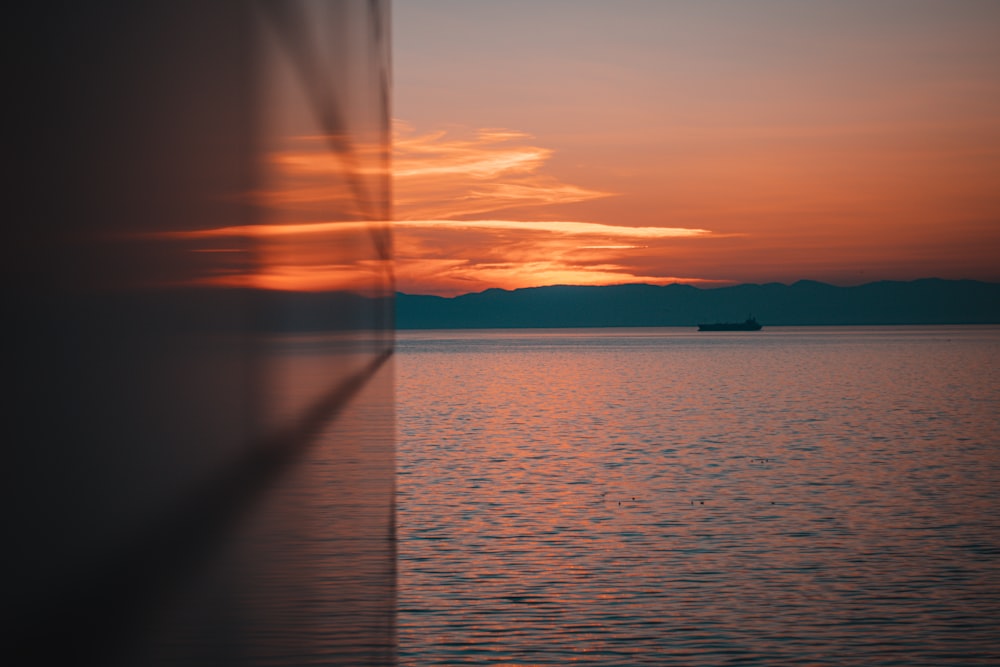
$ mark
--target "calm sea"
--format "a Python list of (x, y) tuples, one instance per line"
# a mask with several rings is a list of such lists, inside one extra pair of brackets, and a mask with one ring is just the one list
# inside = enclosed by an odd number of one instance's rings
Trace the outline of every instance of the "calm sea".
[(1000, 665), (1000, 327), (776, 328), (756, 333), (702, 333), (673, 329), (535, 330), (400, 332), (397, 350), (399, 646), (401, 665), (531, 664), (630, 665)]

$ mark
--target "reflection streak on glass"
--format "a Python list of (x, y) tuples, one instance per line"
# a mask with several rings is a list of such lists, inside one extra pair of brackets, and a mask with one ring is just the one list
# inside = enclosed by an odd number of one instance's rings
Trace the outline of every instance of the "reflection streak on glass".
[(389, 169), (389, 5), (386, 0), (166, 3), (107, 2), (96, 8), (71, 4), (24, 9), (14, 48), (24, 56), (8, 127), (24, 128), (14, 145), (19, 170), (12, 183), (11, 219), (23, 221), (10, 237), (4, 269), (12, 356), (4, 414), (11, 451), (5, 488), (15, 577), (2, 605), (16, 655), (60, 664), (393, 664), (395, 573), (393, 544), (392, 305)]

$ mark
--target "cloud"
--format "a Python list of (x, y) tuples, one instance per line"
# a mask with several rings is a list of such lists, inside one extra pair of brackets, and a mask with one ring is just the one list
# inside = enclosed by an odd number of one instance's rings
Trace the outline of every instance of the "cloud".
[(147, 239), (169, 244), (175, 253), (226, 255), (236, 253), (241, 255), (243, 261), (223, 263), (216, 261), (174, 281), (178, 285), (205, 285), (303, 291), (341, 290), (367, 294), (384, 294), (391, 288), (392, 262), (382, 258), (378, 248), (372, 241), (372, 229), (389, 227), (387, 222), (348, 221), (246, 225), (182, 231), (173, 231), (142, 235)]
[(396, 121), (394, 157), (395, 254), (399, 289), (416, 293), (456, 294), (496, 287), (512, 288), (561, 283), (580, 284), (698, 282), (697, 278), (686, 279), (637, 268), (638, 254), (662, 250), (664, 244), (714, 236), (708, 229), (673, 226), (640, 226), (582, 221), (558, 216), (568, 205), (608, 197), (617, 193), (565, 182), (546, 171), (554, 151), (538, 145), (530, 134), (503, 128), (487, 128), (473, 131), (417, 133), (410, 125)]
[(531, 136), (522, 132), (497, 128), (482, 129), (465, 136), (453, 136), (444, 131), (418, 134), (407, 124), (397, 121), (395, 128), (393, 167), (395, 215), (401, 220), (455, 219), (470, 216), (479, 216), (504, 209), (574, 203), (609, 196), (613, 193), (565, 183), (542, 171), (554, 151), (533, 144)]
[[(395, 228), (445, 228), (453, 230), (509, 230), (525, 232), (539, 232), (565, 236), (596, 236), (610, 238), (616, 237), (640, 239), (701, 236), (712, 234), (709, 230), (685, 228), (645, 226), (641, 227), (621, 226), (596, 223), (569, 221), (524, 221), (502, 220), (402, 220), (395, 223)], [(594, 247), (633, 247), (631, 246), (590, 246)]]
[(654, 284), (710, 282), (694, 277), (681, 277), (649, 268), (648, 254), (663, 252), (666, 244), (675, 241), (685, 242), (711, 236), (709, 230), (660, 227), (635, 227), (571, 221), (449, 220), (414, 220), (395, 222), (397, 282), (401, 291), (412, 293), (458, 294), (496, 287), (509, 289), (556, 284), (598, 285), (644, 282)]
[[(563, 182), (543, 171), (553, 151), (534, 145), (530, 134), (492, 127), (454, 137), (446, 132), (418, 133), (398, 122), (393, 170), (397, 222), (362, 219), (378, 206), (359, 207), (339, 161), (327, 151), (325, 137), (294, 137), (267, 158), (262, 188), (242, 197), (257, 206), (259, 224), (148, 234), (183, 253), (221, 257), (240, 253), (240, 261), (216, 262), (186, 278), (188, 283), (285, 289), (377, 292), (391, 289), (392, 273), (379, 239), (388, 239), (391, 225), (395, 242), (394, 265), (401, 290), (417, 293), (455, 294), (495, 287), (513, 288), (562, 283), (582, 284), (700, 282), (698, 278), (677, 278), (650, 258), (667, 247), (716, 236), (706, 228), (613, 224), (559, 218), (552, 207), (606, 197), (613, 194)], [(366, 155), (367, 171), (359, 175), (359, 182), (386, 176), (378, 154)], [(539, 217), (522, 221), (503, 214), (515, 209), (538, 211)]]
[(480, 291), (492, 287), (513, 289), (560, 284), (569, 285), (597, 285), (642, 283), (663, 285), (674, 283), (707, 283), (718, 282), (693, 278), (659, 275), (647, 275), (631, 272), (628, 267), (616, 264), (598, 264), (576, 267), (557, 261), (490, 263), (479, 264), (461, 260), (438, 259), (415, 262), (404, 261), (397, 263), (397, 283), (400, 291), (407, 293), (429, 293), (451, 296)]

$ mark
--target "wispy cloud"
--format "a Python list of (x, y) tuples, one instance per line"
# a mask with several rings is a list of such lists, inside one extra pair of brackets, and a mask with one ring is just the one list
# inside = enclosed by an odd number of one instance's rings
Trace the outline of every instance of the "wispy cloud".
[[(253, 286), (271, 289), (378, 291), (388, 289), (392, 279), (388, 261), (371, 240), (373, 229), (387, 236), (390, 223), (395, 234), (395, 272), (403, 292), (456, 294), (496, 287), (513, 288), (562, 283), (581, 284), (703, 282), (696, 277), (680, 277), (670, 272), (668, 263), (656, 260), (673, 247), (716, 237), (708, 228), (615, 224), (559, 218), (561, 207), (613, 194), (564, 182), (545, 171), (552, 150), (535, 145), (529, 134), (505, 129), (484, 129), (455, 136), (445, 132), (418, 134), (404, 124), (397, 124), (394, 169), (396, 222), (365, 220), (345, 187), (340, 165), (327, 151), (322, 137), (293, 137), (266, 161), (266, 187), (245, 196), (259, 207), (258, 224), (165, 232), (149, 236), (195, 255), (232, 256), (236, 259), (191, 276), (190, 283)], [(371, 156), (365, 178), (380, 177), (378, 155)]]
[(568, 183), (548, 172), (553, 150), (538, 145), (529, 134), (507, 129), (489, 128), (476, 131), (419, 133), (405, 123), (397, 122), (394, 151), (395, 251), (398, 284), (403, 291), (455, 294), (495, 287), (513, 288), (562, 283), (582, 284), (698, 282), (698, 278), (684, 278), (641, 269), (634, 261), (668, 243), (714, 236), (709, 229), (674, 226), (641, 226), (584, 221), (558, 217), (567, 205), (613, 196), (614, 192)]
[(615, 193), (568, 184), (542, 171), (554, 151), (534, 144), (530, 135), (512, 130), (491, 128), (479, 130), (465, 136), (455, 136), (443, 131), (418, 134), (407, 124), (397, 121), (395, 129), (393, 170), (396, 219), (406, 220), (451, 219), (480, 215), (515, 207), (532, 207), (572, 203), (610, 196)]
[[(702, 229), (645, 226), (641, 227), (623, 226), (584, 222), (568, 221), (524, 221), (502, 220), (402, 220), (395, 223), (396, 228), (445, 228), (453, 230), (511, 230), (523, 232), (539, 232), (567, 236), (582, 236), (619, 237), (640, 239), (646, 238), (691, 237), (709, 235), (710, 231)], [(634, 246), (589, 246), (593, 247), (630, 247)]]
[(401, 290), (416, 293), (458, 294), (497, 286), (510, 289), (555, 284), (616, 284), (641, 282), (655, 284), (708, 282), (695, 277), (683, 277), (659, 271), (649, 272), (649, 254), (663, 251), (665, 244), (711, 237), (709, 230), (666, 227), (634, 227), (570, 221), (452, 220), (412, 220), (395, 223), (397, 279)]

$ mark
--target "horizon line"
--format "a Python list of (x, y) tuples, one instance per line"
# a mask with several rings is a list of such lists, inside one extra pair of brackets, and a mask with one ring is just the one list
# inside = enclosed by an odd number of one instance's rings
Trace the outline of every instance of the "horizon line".
[[(848, 284), (839, 284), (808, 278), (801, 278), (791, 282), (770, 281), (766, 282), (749, 282), (719, 281), (727, 284), (694, 284), (686, 282), (674, 282), (661, 285), (645, 282), (612, 283), (603, 285), (559, 283), (544, 285), (510, 288), (490, 287), (481, 290), (446, 296), (440, 294), (408, 292), (396, 289), (395, 294), (406, 296), (432, 296), (449, 299), (495, 291), (508, 292), (564, 287), (575, 288), (601, 288), (639, 286), (661, 288), (681, 286), (701, 290), (714, 290), (737, 287), (750, 286), (759, 287), (777, 285), (789, 287), (802, 283), (808, 283), (843, 289), (847, 289), (882, 283), (912, 283), (928, 281), (953, 282), (973, 282), (987, 284), (1000, 285), (1000, 280), (986, 280), (975, 278), (942, 278), (937, 275), (910, 279), (896, 279), (888, 278)], [(714, 281), (705, 280), (699, 282), (710, 283)]]

